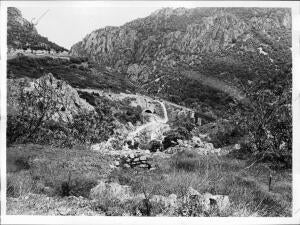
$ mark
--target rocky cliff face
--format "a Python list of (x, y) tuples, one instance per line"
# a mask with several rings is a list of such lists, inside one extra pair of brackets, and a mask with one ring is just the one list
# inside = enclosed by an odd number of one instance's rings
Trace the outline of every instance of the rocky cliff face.
[(50, 41), (45, 37), (39, 35), (36, 29), (32, 23), (23, 18), (20, 10), (14, 7), (9, 7), (7, 13), (8, 18), (7, 19), (7, 41), (8, 49), (19, 49), (46, 50), (65, 51), (66, 49)]
[[(7, 110), (9, 115), (13, 115), (19, 112), (21, 107), (24, 102), (28, 102), (42, 99), (41, 102), (46, 103), (53, 104), (52, 111), (56, 112), (51, 116), (53, 120), (66, 122), (71, 121), (74, 115), (83, 114), (87, 114), (90, 112), (94, 111), (94, 107), (87, 103), (84, 99), (80, 98), (76, 90), (69, 85), (64, 81), (54, 78), (52, 74), (48, 74), (37, 79), (22, 78), (20, 79), (7, 79)], [(31, 99), (24, 100), (24, 98), (29, 97), (30, 95)], [(29, 95), (25, 93), (30, 93)]]
[[(80, 42), (74, 45), (70, 50), (71, 54), (78, 56), (86, 56), (103, 66), (109, 67), (123, 74), (142, 91), (167, 98), (172, 101), (179, 102), (185, 101), (190, 98), (206, 98), (206, 96), (196, 96), (189, 92), (192, 90), (203, 94), (208, 85), (214, 94), (222, 99), (224, 90), (220, 89), (223, 81), (230, 87), (225, 90), (233, 91), (228, 95), (239, 100), (241, 94), (238, 90), (240, 81), (246, 86), (250, 81), (266, 75), (266, 70), (271, 73), (276, 70), (277, 65), (291, 59), (291, 13), (289, 9), (244, 8), (200, 8), (190, 9), (180, 8), (176, 9), (166, 8), (157, 11), (145, 18), (135, 20), (120, 27), (108, 27), (97, 30), (88, 35)], [(214, 77), (214, 82), (207, 82), (205, 77)], [(195, 82), (189, 79), (197, 80), (199, 84), (195, 86)], [(195, 74), (189, 77), (189, 73)]]

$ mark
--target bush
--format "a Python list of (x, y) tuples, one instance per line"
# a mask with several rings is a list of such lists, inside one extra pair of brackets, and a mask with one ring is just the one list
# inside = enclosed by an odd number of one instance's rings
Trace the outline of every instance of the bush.
[(75, 176), (77, 177), (71, 178), (67, 181), (62, 181), (59, 186), (55, 187), (58, 192), (60, 196), (70, 196), (70, 195), (78, 197), (81, 196), (87, 198), (89, 198), (90, 190), (97, 185), (97, 181), (87, 177)]
[(182, 135), (183, 132), (180, 132), (180, 130), (173, 130), (169, 132), (168, 132), (165, 137), (162, 142), (164, 150), (165, 149), (166, 149), (170, 147), (174, 147), (174, 146), (178, 145), (178, 140), (181, 139), (179, 140), (183, 140), (185, 139), (185, 135)]
[(162, 147), (163, 147), (161, 142), (156, 140), (152, 140), (151, 142), (150, 140), (149, 147), (150, 152), (153, 152), (162, 151)]
[(126, 107), (121, 107), (121, 111), (115, 114), (114, 116), (118, 119), (120, 120), (120, 122), (125, 123), (132, 122), (130, 123), (135, 124), (139, 121), (140, 122), (142, 122), (141, 112), (142, 112), (141, 108), (140, 107), (136, 107), (124, 106)]
[(241, 141), (241, 138), (246, 134), (237, 126), (236, 126), (231, 122), (232, 123), (226, 122), (219, 122), (220, 123), (217, 123), (215, 129), (214, 127), (214, 131), (210, 131), (210, 142), (217, 148), (224, 147), (226, 146), (235, 144)]
[[(15, 142), (22, 142), (20, 143), (28, 142), (36, 140), (34, 136), (38, 134), (45, 121), (47, 121), (56, 113), (60, 110), (59, 104), (63, 101), (63, 92), (61, 91), (62, 85), (57, 86), (56, 90), (48, 85), (47, 79), (41, 79), (34, 84), (34, 89), (31, 91), (27, 91), (28, 84), (25, 82), (20, 83), (20, 90), (17, 90), (17, 99), (18, 107), (15, 114), (8, 116), (7, 121), (8, 128), (7, 131), (8, 140), (8, 144), (11, 144)], [(50, 81), (51, 83), (51, 76)]]

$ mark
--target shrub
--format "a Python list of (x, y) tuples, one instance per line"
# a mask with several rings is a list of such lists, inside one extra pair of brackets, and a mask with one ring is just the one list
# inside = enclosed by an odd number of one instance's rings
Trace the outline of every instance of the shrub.
[(57, 188), (59, 195), (63, 196), (67, 196), (72, 195), (77, 197), (81, 196), (87, 198), (89, 197), (90, 191), (91, 189), (97, 185), (97, 181), (91, 178), (85, 177), (78, 176), (71, 178), (67, 181), (62, 181), (59, 188), (58, 186)]
[(178, 130), (173, 130), (171, 131), (166, 133), (165, 135), (166, 135), (162, 142), (164, 150), (165, 149), (178, 145), (178, 141), (179, 139), (184, 140), (185, 138), (185, 136), (181, 134), (183, 133)]
[(80, 64), (82, 62), (81, 58), (77, 57), (70, 57), (70, 62), (73, 64)]
[(161, 151), (162, 149), (162, 144), (161, 142), (156, 140), (152, 140), (151, 142), (150, 140), (149, 147), (150, 152), (154, 152)]
[(17, 99), (18, 107), (17, 113), (13, 115), (9, 115), (7, 123), (8, 126), (7, 133), (8, 144), (11, 144), (15, 142), (29, 142), (36, 139), (33, 137), (39, 132), (44, 122), (50, 119), (54, 114), (60, 110), (59, 104), (63, 101), (63, 94), (59, 89), (63, 86), (57, 86), (56, 90), (49, 86), (46, 79), (42, 79), (35, 83), (33, 91), (27, 91), (26, 88), (27, 84), (24, 82), (20, 84), (20, 89), (18, 93)]
[(142, 122), (141, 112), (142, 112), (141, 108), (140, 107), (136, 107), (124, 106), (126, 107), (121, 107), (121, 111), (115, 114), (115, 117), (121, 121), (122, 123), (126, 123), (131, 122), (132, 124), (136, 124), (138, 121), (141, 122)]
[(214, 131), (210, 131), (210, 142), (217, 148), (223, 147), (234, 144), (241, 141), (241, 139), (245, 134), (239, 127), (234, 125), (233, 122), (226, 122), (220, 121), (222, 122), (217, 123), (215, 129), (214, 127)]

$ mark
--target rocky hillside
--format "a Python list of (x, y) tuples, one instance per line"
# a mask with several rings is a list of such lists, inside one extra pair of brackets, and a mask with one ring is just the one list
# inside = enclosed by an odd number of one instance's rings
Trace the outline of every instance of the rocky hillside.
[[(48, 107), (50, 111), (55, 111), (51, 117), (47, 119), (52, 119), (56, 121), (60, 121), (67, 122), (72, 119), (72, 116), (75, 115), (82, 114), (94, 111), (94, 107), (87, 103), (84, 99), (80, 98), (76, 90), (69, 85), (64, 81), (58, 80), (50, 73), (38, 79), (23, 78), (17, 79), (7, 79), (7, 87), (8, 91), (7, 102), (7, 110), (9, 115), (13, 115), (20, 111), (23, 107), (22, 102), (22, 98), (30, 98), (33, 102), (41, 96), (43, 96), (44, 99), (39, 102), (35, 102), (32, 104), (42, 104), (46, 103), (50, 104), (50, 100), (47, 102), (47, 99), (51, 99), (56, 104), (52, 107)], [(55, 110), (52, 110), (53, 107)]]
[(32, 23), (23, 18), (20, 10), (14, 7), (9, 7), (7, 13), (8, 16), (7, 21), (7, 41), (8, 49), (22, 49), (27, 50), (25, 49), (40, 50), (50, 50), (52, 49), (58, 52), (66, 51), (68, 50), (48, 40), (47, 38), (40, 35)]
[(70, 51), (73, 56), (85, 56), (102, 66), (120, 72), (139, 88), (140, 92), (161, 96), (175, 102), (188, 105), (192, 102), (197, 101), (207, 107), (216, 107), (228, 104), (228, 97), (240, 100), (244, 99), (243, 93), (239, 90), (242, 86), (249, 85), (256, 79), (263, 79), (276, 71), (281, 70), (283, 65), (291, 61), (291, 13), (289, 9), (253, 8), (197, 8), (191, 9), (179, 8), (175, 9), (165, 8), (153, 13), (146, 18), (138, 19), (118, 27), (107, 27), (96, 30), (89, 34), (81, 41), (73, 46)]

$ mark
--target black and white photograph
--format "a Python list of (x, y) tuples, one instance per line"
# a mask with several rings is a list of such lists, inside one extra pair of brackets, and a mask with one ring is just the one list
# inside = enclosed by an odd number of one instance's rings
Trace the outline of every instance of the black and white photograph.
[(59, 5), (38, 1), (31, 4), (22, 1), (18, 4), (5, 6), (5, 32), (1, 27), (2, 57), (5, 73), (0, 74), (6, 91), (1, 91), (1, 106), (5, 107), (5, 114), (1, 114), (1, 124), (4, 128), (3, 161), (1, 186), (3, 190), (1, 211), (6, 216), (54, 216), (58, 217), (87, 216), (86, 222), (89, 218), (114, 217), (203, 217), (291, 218), (300, 214), (294, 206), (296, 192), (294, 182), (299, 181), (294, 170), (297, 137), (293, 132), (295, 124), (293, 109), (293, 95), (295, 57), (293, 42), (293, 27), (296, 22), (293, 17), (294, 3), (281, 7), (267, 6), (251, 6), (234, 4), (209, 6), (209, 3), (171, 2), (148, 1), (144, 6), (137, 2), (105, 2), (101, 5), (90, 2)]

